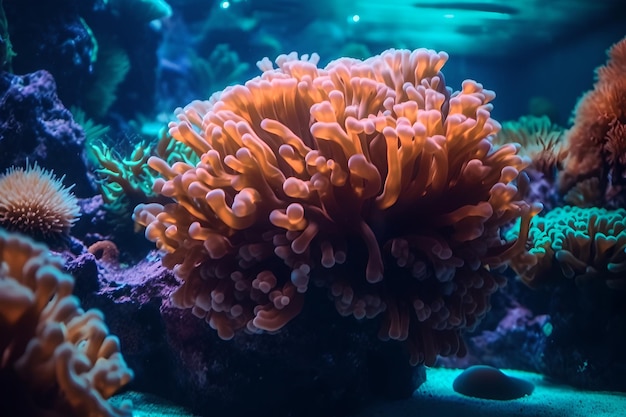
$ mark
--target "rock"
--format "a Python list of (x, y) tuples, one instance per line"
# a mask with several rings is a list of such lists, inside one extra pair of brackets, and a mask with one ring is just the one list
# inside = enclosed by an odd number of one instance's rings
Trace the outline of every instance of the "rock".
[[(338, 315), (323, 289), (311, 289), (303, 312), (277, 334), (238, 334), (230, 341), (221, 340), (209, 325), (186, 310), (179, 309), (170, 304), (169, 295), (179, 284), (171, 272), (162, 267), (157, 256), (151, 252), (145, 260), (127, 268), (117, 265), (105, 264), (90, 254), (70, 258), (66, 267), (83, 286), (77, 285), (78, 294), (85, 308), (96, 307), (104, 311), (109, 327), (121, 340), (122, 353), (136, 376), (128, 388), (157, 395), (184, 405), (200, 415), (246, 415), (265, 409), (274, 416), (293, 416), (348, 415), (374, 400), (408, 398), (425, 379), (423, 367), (410, 367), (405, 346), (399, 343), (379, 341), (376, 337), (379, 322), (375, 320), (358, 321)], [(94, 279), (98, 284), (94, 291)]]
[(522, 379), (508, 376), (498, 369), (490, 366), (480, 365), (476, 365), (468, 368), (461, 373), (453, 382), (453, 389), (457, 392), (467, 396), (485, 399), (500, 400), (510, 400), (520, 398), (531, 394), (535, 386), (531, 383)]

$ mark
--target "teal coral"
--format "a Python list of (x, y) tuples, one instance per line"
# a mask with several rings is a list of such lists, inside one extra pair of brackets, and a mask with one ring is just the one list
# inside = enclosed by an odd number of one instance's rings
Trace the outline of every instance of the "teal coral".
[[(529, 234), (530, 248), (529, 253), (512, 259), (512, 267), (529, 286), (536, 287), (558, 285), (561, 279), (575, 279), (577, 283), (592, 279), (602, 279), (610, 289), (626, 289), (626, 209), (609, 210), (595, 207), (585, 208), (567, 206), (560, 208), (556, 208), (545, 215), (533, 218)], [(510, 232), (509, 237), (516, 237), (516, 232)]]
[(108, 3), (112, 10), (125, 16), (141, 22), (149, 22), (156, 19), (166, 18), (172, 15), (172, 7), (164, 0), (108, 0)]
[(98, 184), (105, 203), (110, 211), (130, 214), (133, 207), (141, 202), (155, 201), (159, 200), (158, 196), (152, 189), (154, 180), (158, 177), (158, 172), (149, 167), (147, 162), (150, 156), (157, 156), (171, 163), (175, 161), (181, 161), (191, 164), (197, 163), (197, 158), (193, 155), (178, 142), (174, 141), (165, 129), (162, 129), (156, 143), (150, 143), (143, 141), (135, 145), (129, 156), (123, 156), (107, 145), (102, 141), (95, 141), (88, 145), (91, 157), (97, 161), (99, 167), (94, 170), (99, 177)]
[(10, 72), (12, 68), (12, 60), (16, 55), (12, 48), (12, 45), (9, 36), (9, 31), (8, 24), (4, 10), (2, 0), (0, 0), (0, 70), (8, 71)]
[(105, 203), (110, 204), (118, 203), (120, 199), (138, 199), (143, 201), (153, 196), (151, 188), (151, 180), (153, 176), (150, 171), (147, 162), (149, 156), (146, 144), (142, 142), (136, 145), (129, 157), (122, 157), (113, 149), (102, 142), (90, 144), (90, 153), (101, 166), (94, 171), (100, 176), (98, 183)]

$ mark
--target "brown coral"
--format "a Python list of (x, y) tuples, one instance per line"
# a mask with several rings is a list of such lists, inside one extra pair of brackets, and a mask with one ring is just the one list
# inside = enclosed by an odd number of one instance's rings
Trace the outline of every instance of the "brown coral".
[(99, 310), (82, 311), (76, 297), (72, 296), (74, 279), (62, 271), (61, 260), (50, 255), (46, 247), (19, 236), (0, 231), (0, 381), (3, 387), (0, 391), (0, 409), (7, 415), (85, 416), (96, 417), (127, 416), (131, 413), (127, 404), (117, 408), (106, 400), (131, 379), (133, 373), (127, 367), (119, 351), (119, 342), (115, 336), (110, 335)]
[[(490, 116), (493, 93), (474, 81), (464, 81), (461, 91), (451, 94), (440, 72), (448, 55), (422, 49), (414, 51), (390, 50), (364, 61), (344, 58), (331, 63), (324, 69), (316, 68), (317, 56), (279, 56), (275, 69), (267, 59), (258, 64), (264, 73), (242, 85), (230, 87), (209, 101), (197, 101), (176, 112), (178, 121), (170, 124), (170, 134), (199, 156), (196, 166), (183, 162), (168, 163), (159, 158), (150, 158), (149, 165), (164, 177), (155, 181), (154, 191), (176, 202), (140, 205), (135, 210), (135, 220), (146, 226), (146, 236), (165, 252), (162, 262), (184, 281), (173, 297), (175, 304), (206, 320), (222, 338), (230, 339), (239, 328), (254, 332), (278, 330), (300, 312), (310, 283), (328, 287), (339, 313), (361, 319), (384, 315), (380, 337), (408, 341), (413, 362), (433, 363), (437, 354), (463, 353), (460, 330), (473, 327), (489, 308), (489, 297), (504, 281), (485, 267), (498, 265), (523, 249), (529, 218), (539, 209), (523, 201), (514, 181), (526, 182), (518, 173), (526, 166), (515, 145), (492, 146), (491, 137), (500, 127)], [(500, 238), (499, 227), (522, 215), (522, 245), (507, 243)]]
[(92, 254), (98, 259), (109, 265), (117, 265), (119, 258), (119, 250), (117, 246), (113, 241), (107, 240), (100, 240), (90, 245), (87, 249), (88, 252)]
[[(580, 180), (594, 176), (600, 178), (603, 185), (611, 181), (610, 177), (615, 178), (618, 173), (612, 172), (615, 166), (609, 166), (611, 151), (606, 147), (611, 145), (612, 140), (609, 134), (615, 124), (626, 124), (626, 37), (609, 48), (607, 64), (596, 70), (596, 81), (594, 85), (594, 89), (584, 94), (578, 102), (573, 119), (573, 125), (567, 133), (566, 138), (569, 143), (570, 151), (560, 181), (561, 192), (565, 192)], [(619, 169), (624, 170), (623, 165)]]
[(606, 157), (605, 157), (611, 177), (610, 178), (610, 182), (615, 184), (622, 183), (626, 180), (625, 176), (626, 172), (626, 122), (623, 123), (615, 119), (613, 122), (609, 124), (609, 129), (606, 135), (606, 142), (604, 146)]

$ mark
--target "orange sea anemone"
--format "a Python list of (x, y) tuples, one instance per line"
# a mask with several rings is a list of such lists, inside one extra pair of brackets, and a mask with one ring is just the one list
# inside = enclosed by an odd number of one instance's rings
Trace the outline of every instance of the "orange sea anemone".
[[(190, 308), (227, 340), (242, 328), (250, 332), (278, 331), (300, 312), (311, 283), (327, 288), (339, 313), (361, 319), (382, 316), (381, 338), (408, 341), (412, 362), (432, 364), (437, 356), (464, 353), (460, 330), (474, 327), (489, 309), (489, 297), (504, 282), (492, 269), (523, 249), (530, 217), (540, 209), (521, 199), (527, 178), (519, 173), (527, 164), (513, 144), (494, 146), (490, 138), (501, 126), (489, 116), (494, 93), (468, 79), (455, 94), (446, 87), (440, 71), (448, 58), (446, 53), (422, 49), (414, 50), (390, 50), (366, 60), (342, 58), (318, 69), (316, 56), (280, 55), (275, 69), (267, 58), (258, 64), (264, 73), (244, 84), (228, 88), (208, 101), (197, 101), (175, 112), (178, 120), (170, 124), (170, 134), (199, 157), (197, 165), (152, 157), (148, 164), (163, 176), (153, 183), (156, 193), (172, 199), (173, 203), (139, 205), (135, 210), (135, 220), (146, 227), (146, 236), (165, 252), (163, 261), (184, 283), (173, 295), (175, 306)], [(523, 218), (520, 241), (507, 243), (500, 236), (500, 227), (519, 217)]]

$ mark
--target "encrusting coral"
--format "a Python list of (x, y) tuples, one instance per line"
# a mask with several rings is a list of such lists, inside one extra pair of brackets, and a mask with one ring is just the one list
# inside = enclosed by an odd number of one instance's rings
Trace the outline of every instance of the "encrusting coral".
[(99, 310), (82, 311), (77, 298), (72, 295), (74, 278), (63, 272), (60, 258), (53, 257), (45, 246), (15, 234), (9, 234), (0, 230), (0, 380), (2, 387), (0, 391), (0, 410), (7, 415), (82, 417), (118, 417), (131, 415), (130, 405), (113, 406), (106, 400), (134, 376), (121, 355), (117, 337), (110, 335)]
[[(206, 101), (197, 101), (176, 112), (178, 121), (170, 123), (170, 135), (198, 155), (199, 163), (169, 162), (154, 156), (147, 163), (162, 175), (154, 183), (154, 191), (175, 201), (168, 204), (143, 204), (136, 207), (134, 219), (146, 227), (146, 236), (165, 252), (162, 262), (184, 281), (172, 297), (175, 304), (206, 320), (225, 340), (241, 329), (254, 332), (279, 330), (300, 312), (309, 284), (327, 287), (339, 313), (360, 319), (382, 316), (381, 338), (408, 341), (412, 362), (432, 364), (437, 356), (464, 353), (459, 331), (475, 326), (489, 308), (489, 297), (504, 281), (493, 270), (524, 249), (529, 219), (541, 209), (523, 200), (528, 178), (520, 173), (528, 162), (517, 154), (519, 145), (493, 146), (491, 137), (501, 126), (489, 116), (495, 94), (470, 79), (454, 94), (445, 85), (441, 70), (448, 57), (446, 53), (420, 49), (413, 51), (392, 49), (366, 60), (342, 58), (322, 69), (317, 67), (318, 56), (280, 55), (275, 69), (267, 58), (258, 64), (263, 74), (242, 85), (230, 87)], [(500, 236), (500, 227), (522, 217), (519, 241), (506, 243)]]
[(78, 218), (80, 212), (76, 197), (70, 192), (73, 186), (65, 187), (62, 182), (64, 178), (58, 178), (50, 171), (44, 169), (36, 164), (25, 168), (17, 167), (11, 167), (0, 178), (0, 226), (11, 231), (18, 231), (38, 239), (45, 239), (57, 237), (68, 233), (73, 224)]
[[(559, 279), (575, 279), (577, 283), (592, 279), (603, 279), (608, 288), (626, 290), (626, 280), (623, 275), (626, 270), (626, 209), (612, 210), (594, 207), (584, 208), (567, 206), (553, 209), (543, 216), (536, 216), (532, 221), (529, 237), (532, 246), (528, 254), (512, 258), (511, 265), (525, 283), (534, 288), (559, 285)], [(513, 228), (511, 237), (517, 237)]]

